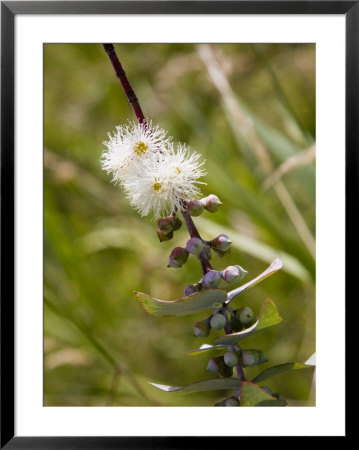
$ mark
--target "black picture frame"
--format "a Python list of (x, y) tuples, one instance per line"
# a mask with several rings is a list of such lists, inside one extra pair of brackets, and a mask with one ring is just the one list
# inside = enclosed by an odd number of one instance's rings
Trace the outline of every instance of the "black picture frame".
[(359, 119), (359, 1), (161, 1), (25, 1), (3, 1), (1, 5), (1, 199), (1, 386), (1, 435), (0, 448), (14, 449), (116, 449), (146, 448), (150, 449), (167, 448), (203, 448), (209, 446), (228, 445), (232, 437), (126, 437), (35, 437), (15, 436), (14, 431), (15, 414), (14, 399), (14, 284), (15, 280), (14, 267), (14, 117), (14, 86), (15, 16), (21, 14), (193, 14), (327, 14), (345, 15), (346, 25), (346, 275), (346, 298), (350, 292), (354, 292), (355, 266), (352, 259), (358, 242), (356, 220), (349, 220), (353, 206), (358, 205), (358, 172), (359, 134), (357, 130)]

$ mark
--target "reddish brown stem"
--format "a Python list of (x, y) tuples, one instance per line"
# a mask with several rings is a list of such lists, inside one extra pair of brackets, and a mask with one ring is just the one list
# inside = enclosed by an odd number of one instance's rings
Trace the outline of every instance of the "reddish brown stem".
[(115, 50), (113, 44), (103, 44), (104, 49), (108, 55), (111, 62), (115, 71), (116, 75), (120, 81), (127, 98), (140, 124), (146, 123), (145, 118), (137, 98), (134, 91), (131, 86), (128, 80), (124, 70), (118, 58)]
[(241, 381), (246, 381), (246, 378), (242, 368), (239, 364), (236, 367), (236, 369), (238, 376)]

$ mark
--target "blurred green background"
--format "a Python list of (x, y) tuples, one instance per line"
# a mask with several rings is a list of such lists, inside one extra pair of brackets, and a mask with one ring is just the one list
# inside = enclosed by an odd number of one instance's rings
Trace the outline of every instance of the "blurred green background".
[[(108, 133), (134, 116), (101, 44), (45, 44), (44, 49), (44, 396), (45, 406), (209, 406), (227, 395), (222, 391), (194, 394), (164, 393), (150, 386), (148, 382), (179, 386), (213, 376), (205, 370), (209, 356), (190, 357), (185, 353), (213, 340), (193, 337), (193, 323), (207, 317), (208, 313), (176, 318), (153, 318), (145, 313), (132, 291), (138, 290), (166, 300), (180, 298), (185, 285), (198, 281), (201, 277), (200, 264), (193, 256), (181, 270), (165, 268), (173, 246), (183, 246), (188, 238), (184, 225), (171, 241), (159, 243), (154, 222), (135, 213), (121, 191), (100, 168), (100, 158)], [(114, 46), (146, 116), (165, 129), (178, 141), (184, 142), (204, 156), (208, 173), (202, 195), (215, 193), (224, 204), (217, 214), (206, 213), (194, 219), (203, 237), (210, 239), (223, 232), (233, 238), (232, 253), (222, 259), (213, 255), (212, 264), (218, 271), (232, 264), (239, 264), (248, 271), (245, 282), (262, 272), (276, 255), (283, 259), (284, 269), (235, 299), (234, 306), (250, 305), (257, 315), (266, 296), (274, 300), (284, 320), (281, 324), (243, 341), (243, 348), (263, 348), (270, 362), (247, 370), (249, 377), (274, 364), (293, 361), (305, 362), (315, 351), (315, 145), (315, 44), (231, 44), (209, 45), (153, 44), (119, 45)], [(291, 405), (313, 405), (315, 401), (312, 370), (277, 376), (266, 383), (275, 392), (281, 392)]]

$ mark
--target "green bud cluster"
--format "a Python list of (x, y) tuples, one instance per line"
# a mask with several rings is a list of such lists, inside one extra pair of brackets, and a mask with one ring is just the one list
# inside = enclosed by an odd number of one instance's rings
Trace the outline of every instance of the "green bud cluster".
[(223, 355), (219, 357), (215, 357), (210, 359), (207, 366), (207, 370), (215, 373), (219, 373), (221, 375), (225, 377), (229, 377), (232, 376), (233, 372), (233, 368), (230, 367), (225, 364)]
[(252, 309), (248, 306), (244, 306), (244, 307), (232, 311), (230, 317), (230, 324), (233, 330), (233, 331), (237, 332), (249, 327), (250, 326), (255, 322), (255, 317)]
[(247, 350), (242, 350), (240, 355), (241, 365), (247, 367), (249, 367), (261, 364), (267, 361), (268, 361), (262, 350), (250, 349), (245, 349)]
[(173, 238), (173, 232), (176, 231), (181, 227), (182, 223), (180, 219), (175, 215), (171, 215), (169, 216), (160, 218), (158, 221), (157, 228), (157, 234), (160, 241), (161, 242), (169, 240)]
[[(255, 321), (254, 313), (249, 306), (244, 306), (238, 309), (227, 308), (223, 303), (213, 304), (214, 311), (212, 315), (206, 319), (196, 322), (193, 329), (194, 336), (204, 338), (208, 337), (212, 329), (218, 331), (225, 329), (226, 333), (237, 332), (252, 325)], [(232, 241), (226, 234), (221, 234), (210, 241), (205, 241), (199, 237), (191, 237), (186, 243), (185, 248), (175, 247), (169, 256), (168, 267), (179, 268), (186, 263), (190, 254), (201, 257), (205, 255), (210, 259), (212, 250), (221, 257), (229, 253)], [(233, 368), (240, 366), (241, 368), (255, 366), (268, 360), (261, 350), (251, 349), (241, 349), (236, 346), (229, 345), (223, 356), (214, 357), (209, 359), (207, 367), (208, 371), (215, 373), (222, 377), (233, 377)], [(190, 296), (204, 289), (215, 289), (219, 287), (223, 280), (227, 283), (238, 283), (247, 273), (240, 265), (231, 265), (221, 271), (209, 270), (205, 273), (199, 282), (186, 286), (184, 292), (185, 296)], [(201, 200), (191, 200), (183, 205), (189, 215), (195, 217), (200, 215), (205, 209), (212, 213), (217, 211), (221, 204), (217, 196), (212, 194)], [(157, 233), (160, 241), (171, 240), (174, 232), (180, 228), (182, 222), (173, 214), (167, 217), (163, 217), (158, 220)], [(227, 407), (240, 406), (239, 391), (238, 392), (216, 404), (216, 406), (223, 406)], [(263, 387), (266, 392), (271, 393), (268, 388)]]
[[(206, 337), (209, 335), (211, 328), (218, 331), (223, 329), (226, 325), (228, 320), (225, 311), (221, 312), (217, 309), (210, 317), (204, 320), (195, 323), (194, 328), (194, 335), (201, 337)], [(231, 355), (226, 356), (229, 358)]]

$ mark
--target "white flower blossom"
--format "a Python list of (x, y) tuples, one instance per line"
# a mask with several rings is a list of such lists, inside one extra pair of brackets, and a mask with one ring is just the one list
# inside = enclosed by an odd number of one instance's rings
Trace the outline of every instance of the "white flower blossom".
[(117, 126), (113, 135), (108, 134), (109, 140), (104, 142), (107, 148), (103, 153), (101, 158), (102, 168), (113, 175), (113, 181), (122, 183), (125, 178), (131, 175), (133, 169), (137, 169), (147, 159), (153, 156), (154, 154), (163, 152), (163, 148), (169, 144), (171, 138), (166, 138), (167, 132), (158, 126), (152, 126), (151, 122), (144, 124), (129, 122), (129, 125)]
[(154, 218), (157, 218), (164, 214), (168, 213), (175, 207), (181, 209), (182, 201), (190, 199), (200, 194), (198, 184), (206, 184), (197, 180), (206, 173), (202, 167), (205, 162), (199, 162), (200, 155), (195, 152), (191, 153), (186, 146), (180, 144), (176, 151), (171, 143), (164, 152), (154, 154), (145, 160), (142, 165), (138, 168), (137, 173), (133, 173), (124, 180), (123, 185), (127, 195), (132, 205), (142, 216), (147, 216), (152, 210)]

